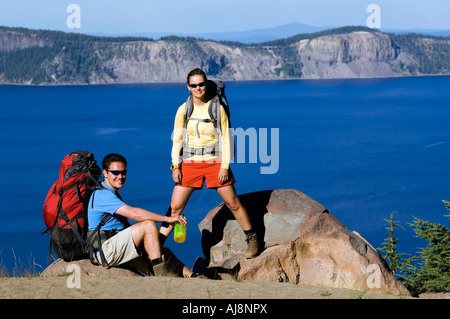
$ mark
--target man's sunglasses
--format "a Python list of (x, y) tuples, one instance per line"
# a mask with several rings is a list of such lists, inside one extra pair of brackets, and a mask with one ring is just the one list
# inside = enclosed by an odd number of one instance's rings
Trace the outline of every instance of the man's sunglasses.
[(194, 84), (189, 84), (190, 87), (195, 89), (196, 88), (198, 87), (196, 86), (203, 87), (206, 85), (206, 82), (200, 82), (202, 83)]
[(116, 176), (120, 175), (121, 173), (123, 177), (124, 176), (127, 174), (127, 170), (106, 170)]

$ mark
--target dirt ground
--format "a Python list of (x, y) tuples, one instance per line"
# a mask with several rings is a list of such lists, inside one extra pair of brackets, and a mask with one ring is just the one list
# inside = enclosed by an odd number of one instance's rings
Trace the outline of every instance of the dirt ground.
[[(125, 313), (131, 315), (158, 316), (164, 318), (273, 318), (278, 319), (282, 318), (301, 317), (312, 312), (324, 317), (329, 316), (333, 317), (339, 314), (351, 313), (367, 316), (367, 312), (397, 314), (404, 316), (407, 312), (412, 315), (423, 311), (424, 307), (430, 306), (430, 302), (419, 298), (403, 297), (384, 294), (315, 286), (306, 286), (284, 283), (257, 281), (213, 280), (195, 278), (155, 277), (109, 277), (81, 277), (79, 282), (74, 281), (69, 277), (62, 277), (0, 278), (0, 307), (5, 313), (34, 315), (41, 313), (66, 316), (72, 313), (82, 314), (93, 313), (104, 316), (121, 316)], [(439, 303), (433, 302), (432, 308), (448, 309), (448, 300), (442, 300), (450, 295), (428, 295)]]
[(0, 278), (0, 298), (5, 299), (406, 299), (403, 297), (345, 289), (311, 286), (305, 286), (283, 283), (256, 281), (213, 280), (194, 278), (158, 277), (119, 277), (113, 278), (81, 277), (78, 283), (70, 277), (14, 277), (12, 278)]

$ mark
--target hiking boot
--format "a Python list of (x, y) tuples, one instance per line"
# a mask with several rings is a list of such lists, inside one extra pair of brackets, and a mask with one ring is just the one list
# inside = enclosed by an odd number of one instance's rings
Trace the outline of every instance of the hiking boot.
[(153, 270), (154, 276), (165, 276), (176, 277), (177, 275), (171, 271), (166, 262), (162, 262), (158, 264), (153, 266)]
[(247, 245), (247, 250), (245, 256), (248, 260), (249, 259), (256, 257), (259, 253), (260, 251), (258, 238), (256, 233), (252, 233), (252, 234), (247, 235), (246, 240), (248, 247)]

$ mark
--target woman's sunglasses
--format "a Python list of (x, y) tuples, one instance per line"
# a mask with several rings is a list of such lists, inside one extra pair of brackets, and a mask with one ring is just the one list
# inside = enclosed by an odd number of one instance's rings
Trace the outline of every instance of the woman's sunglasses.
[(200, 82), (202, 83), (194, 84), (189, 84), (190, 87), (195, 89), (196, 88), (198, 87), (196, 86), (203, 87), (206, 85), (206, 82)]

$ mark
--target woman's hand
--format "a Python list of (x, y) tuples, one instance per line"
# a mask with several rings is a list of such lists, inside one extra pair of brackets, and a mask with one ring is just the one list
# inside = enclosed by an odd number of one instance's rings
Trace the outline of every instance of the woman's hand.
[(172, 175), (172, 177), (175, 183), (177, 184), (181, 184), (182, 176), (181, 171), (178, 167), (177, 169), (173, 170)]
[(228, 169), (225, 169), (221, 168), (218, 175), (219, 183), (222, 184), (227, 183), (229, 180)]

